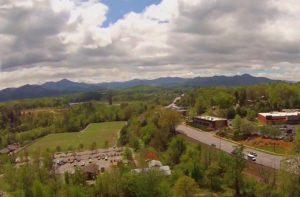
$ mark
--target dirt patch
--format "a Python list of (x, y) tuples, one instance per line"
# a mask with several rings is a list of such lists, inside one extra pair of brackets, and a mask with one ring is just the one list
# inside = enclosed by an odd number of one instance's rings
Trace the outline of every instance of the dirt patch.
[(159, 159), (158, 155), (154, 152), (150, 151), (147, 151), (145, 155), (145, 160), (159, 160)]
[(36, 114), (44, 112), (51, 113), (61, 113), (65, 111), (66, 111), (66, 109), (60, 108), (38, 108), (36, 109), (30, 109), (24, 110), (20, 113), (22, 113), (22, 115), (30, 114), (28, 113), (32, 114)]
[(246, 140), (240, 141), (239, 142), (249, 146), (260, 147), (273, 147), (274, 145), (278, 148), (280, 148), (287, 151), (287, 152), (293, 149), (293, 144), (290, 142), (289, 142), (282, 140), (277, 140), (260, 137), (253, 137)]
[(254, 163), (249, 162), (248, 161), (247, 166), (243, 173), (259, 182), (262, 182), (267, 184), (271, 183), (276, 182), (276, 181), (278, 177), (278, 171), (274, 169), (270, 168)]

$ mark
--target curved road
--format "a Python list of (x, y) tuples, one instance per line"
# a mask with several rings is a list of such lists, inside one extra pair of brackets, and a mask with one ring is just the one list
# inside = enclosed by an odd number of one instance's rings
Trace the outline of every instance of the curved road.
[[(202, 132), (197, 129), (192, 128), (182, 124), (178, 126), (177, 126), (176, 130), (177, 132), (187, 136), (188, 137), (200, 142), (208, 145), (215, 144), (217, 148), (222, 150), (228, 153), (230, 153), (234, 150), (234, 146), (236, 146), (237, 145), (233, 143), (214, 136), (214, 133), (210, 132)], [(280, 169), (280, 165), (281, 161), (284, 157), (278, 156), (273, 155), (247, 148), (245, 148), (244, 153), (246, 153), (250, 151), (256, 152), (257, 153), (257, 157), (255, 162), (262, 165), (272, 168), (276, 169)]]

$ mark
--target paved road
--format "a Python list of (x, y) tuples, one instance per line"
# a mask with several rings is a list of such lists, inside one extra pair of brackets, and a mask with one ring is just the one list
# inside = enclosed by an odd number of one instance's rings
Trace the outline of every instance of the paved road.
[(165, 107), (166, 108), (170, 108), (174, 106), (176, 106), (176, 102), (181, 99), (181, 96), (179, 96), (175, 98), (172, 103)]
[[(196, 129), (194, 129), (185, 125), (181, 124), (176, 128), (177, 132), (178, 132), (187, 136), (188, 137), (200, 142), (208, 145), (215, 144), (217, 148), (221, 149), (226, 152), (231, 153), (234, 149), (235, 144), (231, 142), (224, 140), (214, 136), (214, 133), (210, 132), (202, 132)], [(277, 169), (281, 168), (280, 167), (280, 163), (283, 158), (284, 157), (269, 154), (255, 150), (249, 149), (250, 148), (245, 148), (245, 153), (250, 152), (248, 151), (253, 151), (257, 153), (257, 158), (256, 163), (269, 167)]]

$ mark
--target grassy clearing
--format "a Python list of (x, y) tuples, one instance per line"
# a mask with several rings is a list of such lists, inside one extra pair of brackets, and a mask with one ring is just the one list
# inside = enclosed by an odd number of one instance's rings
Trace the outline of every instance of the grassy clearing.
[(52, 150), (61, 151), (65, 151), (79, 149), (80, 145), (82, 149), (90, 149), (93, 143), (96, 143), (96, 148), (103, 148), (106, 146), (112, 146), (116, 144), (119, 130), (125, 125), (125, 121), (115, 122), (96, 123), (90, 124), (87, 128), (80, 132), (72, 133), (67, 133), (51, 134), (44, 137), (30, 145), (25, 149), (30, 153), (35, 152), (33, 151), (39, 150), (42, 152), (48, 149)]
[(3, 175), (0, 175), (0, 196), (2, 197), (3, 194), (3, 197), (5, 197), (4, 193), (3, 192), (3, 191), (7, 191), (9, 187), (5, 181), (4, 182), (4, 178)]

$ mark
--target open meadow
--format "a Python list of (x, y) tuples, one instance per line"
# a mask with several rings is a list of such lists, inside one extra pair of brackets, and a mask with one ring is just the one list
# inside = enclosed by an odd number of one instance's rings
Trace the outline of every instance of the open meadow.
[(89, 125), (83, 130), (79, 132), (70, 133), (66, 133), (50, 134), (38, 140), (32, 144), (28, 146), (25, 150), (26, 150), (30, 153), (38, 150), (42, 152), (48, 149), (52, 150), (61, 151), (65, 151), (79, 149), (91, 149), (93, 145), (95, 149), (96, 148), (100, 148), (109, 147), (115, 145), (117, 142), (118, 137), (118, 133), (127, 122), (121, 121), (117, 122), (93, 123)]

